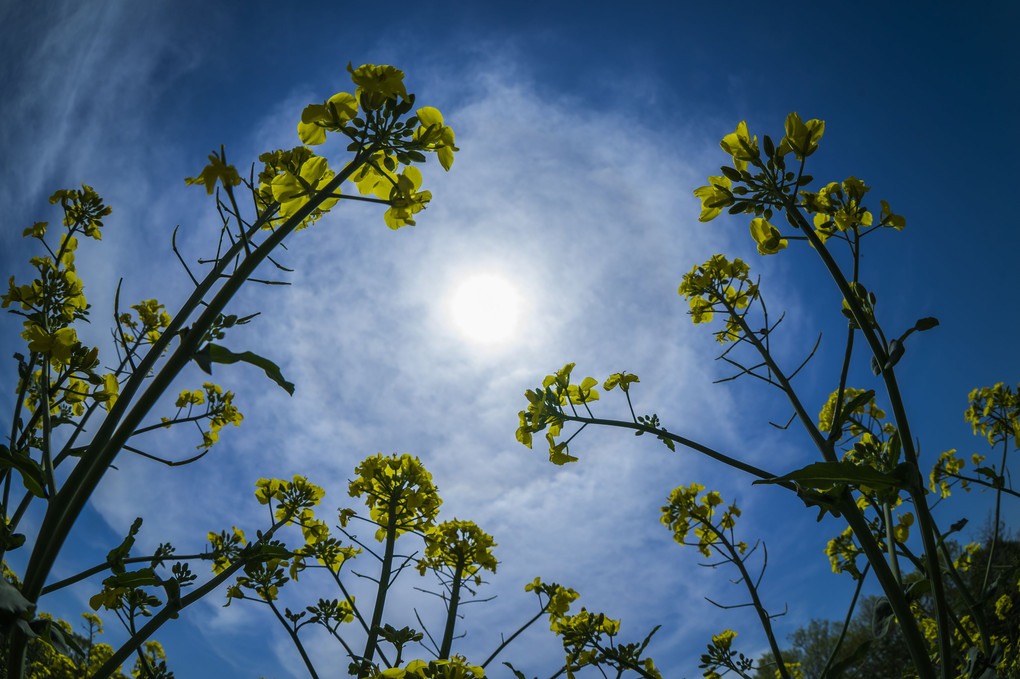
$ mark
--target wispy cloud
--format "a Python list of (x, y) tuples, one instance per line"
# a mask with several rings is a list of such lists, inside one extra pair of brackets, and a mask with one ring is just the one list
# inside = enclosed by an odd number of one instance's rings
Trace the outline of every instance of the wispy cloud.
[[(380, 451), (419, 454), (445, 497), (442, 518), (473, 519), (495, 537), (501, 566), (481, 596), (499, 595), (494, 603), (470, 607), (464, 649), (474, 660), (535, 608), (522, 586), (538, 575), (579, 590), (584, 605), (624, 619), (624, 632), (636, 637), (663, 623), (658, 656), (693, 673), (693, 662), (711, 632), (736, 623), (710, 608), (689, 612), (704, 595), (726, 598), (734, 591), (689, 551), (679, 549), (656, 520), (670, 488), (705, 479), (706, 463), (623, 432), (584, 432), (574, 447), (582, 462), (561, 468), (548, 464), (540, 442), (528, 452), (513, 437), (525, 390), (568, 361), (599, 379), (623, 369), (641, 376), (638, 407), (657, 411), (671, 427), (753, 455), (763, 455), (762, 445), (743, 442), (738, 420), (739, 397), (724, 389), (709, 389), (711, 338), (690, 325), (675, 286), (692, 265), (732, 245), (721, 232), (696, 225), (697, 203), (690, 193), (718, 150), (689, 142), (679, 122), (671, 138), (635, 123), (616, 105), (594, 110), (541, 90), (512, 61), (492, 58), (462, 70), (459, 86), (422, 87), (420, 103), (442, 107), (462, 149), (449, 175), (430, 165), (425, 180), (436, 198), (415, 227), (389, 232), (378, 207), (343, 203), (333, 214), (288, 241), (289, 288), (250, 286), (234, 301), (233, 313), (264, 312), (251, 325), (231, 332), (223, 343), (236, 351), (253, 350), (279, 363), (298, 391), (290, 398), (250, 366), (215, 367), (213, 380), (234, 391), (246, 419), (241, 429), (228, 428), (210, 459), (178, 470), (123, 456), (94, 499), (95, 515), (84, 516), (83, 558), (101, 560), (137, 514), (147, 519), (138, 545), (146, 549), (174, 535), (181, 552), (200, 550), (206, 531), (264, 525), (264, 512), (251, 495), (256, 478), (304, 474), (328, 491), (324, 512), (348, 503), (346, 483), (360, 459)], [(182, 222), (180, 246), (190, 259), (209, 253), (218, 217), (199, 189), (181, 186), (180, 166), (193, 173), (202, 165), (165, 141), (145, 147), (145, 91), (116, 107), (143, 110), (136, 118), (94, 108), (105, 92), (122, 94), (122, 82), (150, 81), (179, 49), (117, 39), (134, 26), (122, 16), (76, 14), (59, 22), (37, 53), (74, 35), (97, 35), (75, 75), (48, 69), (23, 76), (46, 92), (65, 92), (66, 100), (42, 118), (53, 130), (30, 177), (3, 189), (10, 199), (54, 178), (97, 176), (110, 185), (117, 212), (102, 246), (79, 259), (98, 313), (91, 341), (106, 342), (105, 323), (117, 277), (125, 275), (127, 303), (156, 295), (170, 306), (189, 292), (186, 277), (168, 251), (169, 228)], [(516, 285), (526, 300), (520, 338), (495, 350), (479, 350), (452, 331), (443, 312), (444, 299), (459, 279), (477, 270), (499, 271)], [(241, 601), (224, 610), (216, 599), (185, 618), (222, 648), (259, 638), (258, 653), (276, 655), (276, 676), (294, 675), (293, 651), (268, 614)], [(252, 134), (237, 141), (236, 162), (271, 147), (296, 145), (295, 124), (303, 104), (332, 95), (331, 84), (321, 93), (303, 85), (252, 123)], [(535, 634), (506, 654), (537, 673), (559, 661), (557, 646), (541, 622)], [(195, 437), (172, 432), (154, 438), (151, 451), (179, 458), (194, 452)], [(430, 600), (402, 588), (390, 606), (400, 624), (416, 624), (409, 610)], [(26, 90), (16, 109), (24, 119), (44, 108), (42, 94)], [(747, 497), (745, 481), (720, 487), (752, 508), (767, 501)], [(624, 402), (606, 395), (599, 411), (623, 416)], [(175, 388), (193, 388), (209, 378), (193, 369)], [(313, 652), (335, 663), (340, 651), (318, 641)], [(172, 157), (154, 176), (144, 174), (155, 155)], [(26, 145), (9, 135), (2, 142), (27, 158)], [(112, 129), (122, 136), (114, 154), (98, 149), (113, 139)], [(77, 153), (68, 161), (59, 150), (73, 138)], [(75, 112), (87, 109), (87, 127), (74, 128)], [(90, 589), (80, 586), (73, 605), (83, 608)], [(95, 157), (119, 159), (116, 166), (96, 169)], [(789, 454), (780, 444), (769, 455)]]

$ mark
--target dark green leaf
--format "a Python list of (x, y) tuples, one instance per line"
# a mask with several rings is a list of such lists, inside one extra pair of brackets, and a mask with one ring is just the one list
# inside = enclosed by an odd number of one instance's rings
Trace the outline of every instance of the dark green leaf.
[(115, 574), (108, 577), (103, 580), (103, 584), (111, 589), (117, 587), (135, 588), (147, 586), (153, 586), (158, 584), (154, 571), (150, 568), (146, 568), (133, 571), (127, 571)]
[(867, 652), (872, 643), (872, 639), (866, 639), (855, 648), (853, 652), (843, 659), (833, 664), (828, 671), (822, 674), (820, 679), (839, 679), (844, 676), (847, 669), (858, 665), (862, 659), (866, 657)]
[(763, 143), (766, 155), (770, 157), (774, 156), (775, 152), (775, 147), (773, 141), (769, 135), (763, 135)]
[(4, 578), (0, 578), (0, 611), (17, 615), (34, 610), (33, 604), (26, 599), (18, 589)]
[(792, 481), (808, 488), (825, 490), (839, 484), (864, 485), (877, 490), (902, 485), (903, 481), (898, 475), (888, 474), (867, 466), (862, 466), (846, 461), (839, 462), (816, 462), (782, 476), (767, 480), (755, 480), (753, 484), (771, 484)]
[(508, 662), (503, 662), (503, 664), (509, 668), (513, 673), (517, 679), (527, 679), (525, 675), (520, 671), (515, 668)]
[(908, 602), (912, 602), (917, 601), (927, 594), (931, 591), (931, 583), (929, 579), (925, 578), (911, 583), (906, 589), (905, 594)]
[(741, 181), (741, 175), (739, 171), (734, 168), (726, 166), (722, 166), (720, 169), (723, 175), (732, 181)]
[(917, 331), (924, 331), (929, 330), (939, 325), (939, 320), (931, 316), (918, 320), (913, 329)]
[(888, 600), (883, 597), (877, 603), (873, 611), (872, 624), (872, 632), (875, 638), (882, 638), (887, 634), (895, 617), (892, 607)]
[(813, 181), (813, 176), (809, 175), (802, 175), (799, 179), (797, 183), (798, 186), (805, 186)]
[(71, 654), (72, 651), (84, 655), (85, 653), (75, 640), (73, 634), (66, 634), (54, 620), (42, 618), (38, 618), (29, 623), (32, 630), (37, 634), (39, 638), (46, 642), (51, 646), (59, 653), (66, 656)]
[(422, 163), (426, 162), (426, 157), (422, 152), (411, 150), (406, 153), (409, 159), (415, 162)]
[(999, 475), (995, 472), (994, 468), (983, 466), (982, 467), (978, 467), (974, 470), (977, 474), (991, 478), (998, 478)]
[(294, 384), (285, 380), (278, 366), (271, 361), (252, 352), (235, 353), (224, 347), (209, 342), (205, 347), (194, 355), (195, 361), (204, 372), (211, 375), (211, 363), (230, 364), (238, 362), (244, 362), (263, 369), (266, 375), (292, 396), (294, 392)]
[(7, 447), (3, 445), (0, 449), (0, 468), (7, 468), (11, 467), (17, 470), (20, 474), (24, 485), (27, 490), (37, 497), (44, 498), (48, 497), (45, 488), (44, 474), (41, 466), (26, 453), (11, 453)]
[(839, 420), (833, 423), (833, 430), (841, 430), (844, 423), (848, 420), (850, 416), (855, 410), (864, 406), (875, 396), (875, 390), (869, 390), (859, 395), (844, 405), (840, 412)]
[(128, 534), (119, 546), (108, 552), (107, 558), (107, 562), (110, 566), (112, 571), (116, 574), (124, 572), (123, 560), (128, 557), (135, 538), (143, 522), (142, 517), (138, 517), (133, 521)]

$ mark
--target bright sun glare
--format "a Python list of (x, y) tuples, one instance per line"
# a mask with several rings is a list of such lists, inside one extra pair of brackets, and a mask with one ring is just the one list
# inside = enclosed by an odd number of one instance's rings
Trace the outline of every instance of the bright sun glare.
[(457, 285), (450, 296), (448, 309), (453, 325), (462, 336), (475, 343), (490, 345), (507, 342), (514, 338), (520, 315), (521, 297), (514, 285), (501, 276), (492, 274), (478, 274), (466, 278)]

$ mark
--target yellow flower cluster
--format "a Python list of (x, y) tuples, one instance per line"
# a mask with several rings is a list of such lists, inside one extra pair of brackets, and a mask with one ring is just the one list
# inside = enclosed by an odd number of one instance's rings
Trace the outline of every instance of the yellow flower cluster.
[(365, 502), (369, 509), (371, 519), (380, 526), (375, 539), (384, 541), (388, 527), (392, 527), (398, 536), (409, 531), (427, 531), (433, 524), (442, 502), (428, 472), (418, 458), (407, 454), (386, 456), (379, 454), (363, 461), (355, 470), (357, 478), (350, 482), (348, 492), (351, 497), (365, 496)]
[[(671, 492), (668, 498), (669, 504), (661, 508), (662, 514), (660, 521), (672, 531), (674, 540), (681, 544), (695, 544), (703, 556), (711, 556), (711, 547), (721, 540), (728, 545), (731, 541), (725, 539), (724, 530), (731, 533), (735, 525), (735, 519), (741, 515), (741, 511), (736, 504), (731, 504), (723, 511), (717, 525), (713, 520), (717, 507), (725, 503), (718, 491), (711, 491), (699, 497), (705, 486), (693, 482), (687, 487), (678, 487)], [(747, 546), (745, 542), (737, 542), (732, 546), (741, 554), (745, 553)], [(697, 543), (688, 543), (686, 539), (692, 528), (697, 539)]]
[[(865, 229), (874, 226), (874, 216), (863, 205), (863, 197), (871, 188), (855, 177), (851, 176), (841, 183), (831, 182), (817, 192), (801, 191), (802, 207), (808, 212), (814, 214), (813, 220), (815, 232), (823, 243), (837, 232)], [(876, 227), (884, 227), (902, 230), (906, 223), (905, 218), (892, 212), (888, 202), (882, 199), (880, 220)]]
[(974, 434), (984, 436), (992, 447), (1012, 439), (1014, 447), (1020, 448), (1020, 385), (1016, 391), (1000, 382), (991, 387), (984, 387), (972, 390), (969, 396), (970, 403), (965, 415), (966, 421), (972, 424)]
[(496, 573), (497, 562), (491, 551), (496, 544), (491, 536), (483, 532), (477, 525), (470, 521), (459, 521), (455, 519), (429, 528), (425, 534), (426, 545), (424, 558), (419, 559), (417, 567), (422, 576), (427, 570), (448, 567), (464, 576), (475, 576), (475, 583), (481, 585), (481, 576), (476, 574), (481, 568)]
[(758, 298), (758, 286), (749, 279), (749, 266), (738, 258), (730, 261), (723, 255), (717, 254), (701, 265), (697, 265), (683, 277), (677, 292), (688, 300), (691, 308), (690, 313), (695, 324), (711, 321), (715, 311), (721, 307), (727, 314), (727, 323), (724, 329), (715, 333), (717, 340), (722, 344), (739, 339), (741, 331), (738, 319), (740, 310), (746, 309), (752, 301)]
[(242, 413), (233, 404), (234, 392), (224, 392), (220, 386), (212, 383), (203, 383), (204, 397), (197, 391), (182, 391), (176, 403), (178, 408), (193, 404), (199, 404), (204, 400), (207, 404), (207, 410), (206, 414), (209, 418), (209, 430), (202, 432), (203, 440), (196, 448), (207, 450), (218, 441), (220, 431), (224, 426), (231, 424), (238, 427), (244, 418)]
[(848, 526), (838, 537), (829, 540), (825, 553), (829, 558), (834, 573), (848, 572), (856, 579), (862, 577), (855, 561), (861, 551), (855, 543), (852, 529)]
[(402, 668), (389, 668), (372, 674), (373, 679), (381, 678), (392, 679), (484, 679), (485, 673), (482, 667), (468, 664), (467, 659), (459, 655), (454, 655), (448, 660), (434, 660), (430, 661), (416, 660), (409, 662)]
[(220, 533), (211, 532), (207, 533), (207, 539), (212, 547), (212, 556), (213, 562), (212, 569), (214, 574), (219, 574), (227, 568), (240, 552), (240, 548), (247, 544), (244, 531), (234, 526), (231, 533), (224, 531)]

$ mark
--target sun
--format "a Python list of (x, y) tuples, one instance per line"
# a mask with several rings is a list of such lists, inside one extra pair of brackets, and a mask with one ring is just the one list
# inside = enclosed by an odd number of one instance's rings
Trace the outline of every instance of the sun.
[(516, 336), (521, 314), (522, 298), (515, 286), (507, 279), (497, 274), (481, 273), (468, 276), (457, 284), (448, 298), (448, 313), (453, 326), (465, 339), (480, 345), (492, 345), (506, 343)]

